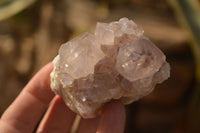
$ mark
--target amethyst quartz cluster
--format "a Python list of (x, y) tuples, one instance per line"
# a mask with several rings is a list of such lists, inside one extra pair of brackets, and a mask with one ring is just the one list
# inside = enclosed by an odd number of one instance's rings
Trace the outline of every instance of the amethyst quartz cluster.
[(143, 35), (144, 31), (139, 28), (133, 21), (126, 18), (121, 18), (120, 20), (109, 23), (97, 23), (95, 34), (92, 34), (87, 32), (62, 45), (59, 50), (58, 54), (53, 61), (54, 65), (54, 69), (50, 76), (51, 76), (51, 89), (57, 94), (62, 96), (67, 106), (72, 110), (80, 115), (84, 118), (90, 118), (94, 117), (101, 112), (101, 108), (103, 104), (113, 99), (118, 99), (125, 104), (129, 104), (150, 93), (154, 89), (155, 85), (164, 81), (170, 76), (170, 67), (166, 60), (166, 58), (162, 51), (155, 46), (148, 38)]

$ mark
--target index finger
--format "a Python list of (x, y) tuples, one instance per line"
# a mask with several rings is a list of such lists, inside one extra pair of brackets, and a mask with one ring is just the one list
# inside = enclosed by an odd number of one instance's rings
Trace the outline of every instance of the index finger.
[[(50, 86), (50, 72), (51, 72), (53, 68), (53, 64), (49, 63), (38, 72), (30, 81), (25, 87), (16, 99), (9, 107), (2, 116), (1, 119), (1, 125), (5, 125), (7, 127), (11, 127), (18, 132), (32, 132), (40, 119), (45, 111), (49, 103), (52, 99), (54, 97), (54, 93), (51, 91)], [(2, 126), (0, 126), (0, 131), (1, 130)]]

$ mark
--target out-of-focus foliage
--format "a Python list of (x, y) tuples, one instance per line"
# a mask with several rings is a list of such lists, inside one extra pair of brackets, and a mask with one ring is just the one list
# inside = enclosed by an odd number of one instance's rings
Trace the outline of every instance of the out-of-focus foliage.
[(37, 0), (1, 0), (0, 3), (0, 21), (9, 17), (11, 17), (11, 16), (16, 14), (26, 8), (30, 5), (34, 3)]
[(190, 34), (191, 41), (190, 45), (195, 59), (196, 69), (196, 78), (194, 86), (194, 89), (191, 100), (190, 101), (190, 108), (189, 106), (190, 112), (188, 116), (188, 124), (189, 128), (188, 131), (191, 132), (200, 132), (199, 124), (200, 122), (200, 2), (197, 0), (177, 0), (175, 1), (171, 0), (170, 2), (174, 9), (177, 15), (177, 19), (178, 18), (185, 29), (187, 29)]

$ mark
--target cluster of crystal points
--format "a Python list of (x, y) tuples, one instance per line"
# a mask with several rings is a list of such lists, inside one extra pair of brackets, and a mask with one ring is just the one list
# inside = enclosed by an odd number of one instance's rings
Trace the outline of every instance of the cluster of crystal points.
[(147, 37), (143, 36), (143, 30), (139, 29), (137, 25), (133, 21), (126, 18), (123, 18), (118, 21), (108, 23), (97, 23), (95, 34), (85, 33), (64, 44), (60, 47), (58, 56), (54, 60), (54, 69), (51, 75), (51, 89), (57, 94), (61, 95), (70, 109), (79, 114), (84, 118), (91, 118), (96, 116), (100, 111), (103, 104), (113, 99), (120, 99), (122, 103), (129, 104), (150, 93), (158, 82), (160, 83), (167, 79), (170, 75), (170, 67), (166, 60), (165, 56)]

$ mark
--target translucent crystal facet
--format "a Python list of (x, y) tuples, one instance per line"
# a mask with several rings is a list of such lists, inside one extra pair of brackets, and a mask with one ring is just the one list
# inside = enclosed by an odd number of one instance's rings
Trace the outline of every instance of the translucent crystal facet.
[(96, 36), (92, 35), (94, 34), (86, 33), (72, 40), (61, 46), (60, 50), (59, 51), (60, 59), (60, 66), (63, 72), (67, 73), (72, 77), (76, 79), (79, 78), (84, 77), (94, 72), (94, 66), (100, 59), (104, 57), (104, 55), (102, 51), (101, 50), (100, 45), (98, 45), (96, 37)]
[(116, 67), (119, 73), (129, 80), (132, 81), (151, 76), (153, 74), (159, 70), (165, 60), (165, 56), (164, 55), (149, 39), (145, 38), (139, 38), (141, 39), (134, 40), (127, 43), (121, 47), (120, 46), (119, 52), (117, 58)]
[(126, 18), (119, 19), (121, 20), (108, 23), (97, 23), (95, 34), (85, 33), (64, 44), (60, 47), (58, 56), (54, 60), (54, 69), (51, 75), (51, 87), (54, 92), (62, 96), (68, 107), (80, 115), (85, 118), (91, 118), (96, 116), (101, 110), (101, 106), (105, 103), (113, 99), (118, 99), (125, 104), (129, 104), (150, 93), (158, 82), (160, 83), (167, 79), (170, 75), (170, 68), (165, 56), (147, 37), (143, 36), (143, 32), (133, 21)]

